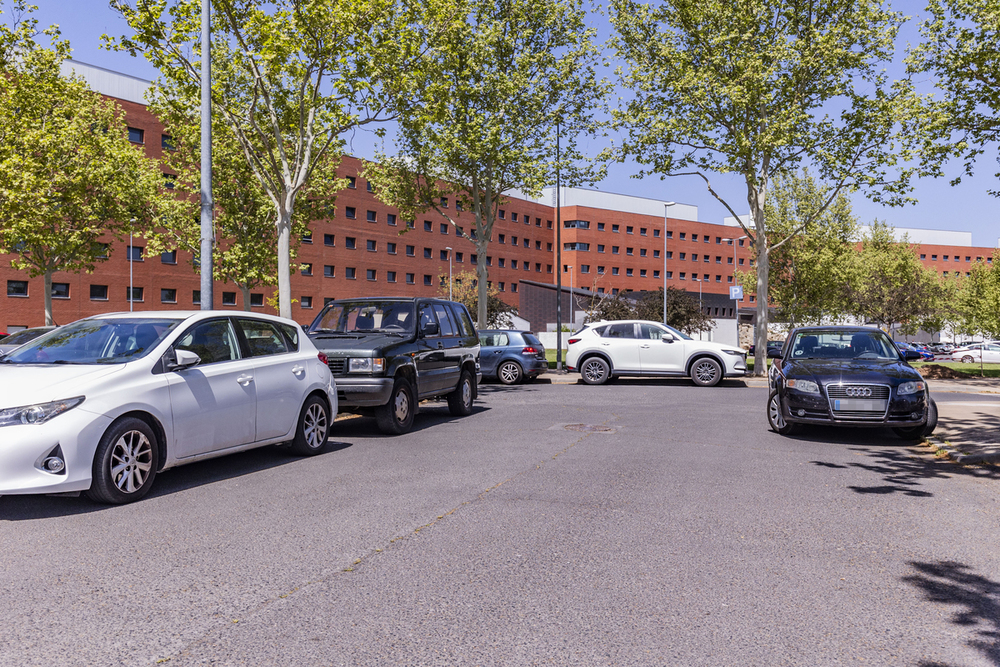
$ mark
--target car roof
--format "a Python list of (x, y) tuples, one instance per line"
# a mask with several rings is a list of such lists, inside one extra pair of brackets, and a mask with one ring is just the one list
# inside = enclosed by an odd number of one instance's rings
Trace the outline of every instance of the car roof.
[(293, 320), (265, 313), (259, 313), (242, 311), (220, 310), (163, 310), (159, 311), (115, 312), (91, 316), (84, 319), (166, 319), (185, 320), (201, 316), (208, 317), (248, 317), (288, 324), (294, 324)]
[(864, 333), (882, 330), (877, 327), (856, 325), (832, 325), (828, 326), (815, 326), (797, 327), (790, 332), (789, 335), (793, 333), (810, 332), (853, 332)]

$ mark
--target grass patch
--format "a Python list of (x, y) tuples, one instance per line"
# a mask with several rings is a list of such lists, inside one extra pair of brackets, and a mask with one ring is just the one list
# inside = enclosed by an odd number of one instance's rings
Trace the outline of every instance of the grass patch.
[(984, 364), (982, 368), (982, 375), (980, 372), (980, 365), (977, 363), (967, 364), (959, 362), (937, 361), (931, 362), (911, 362), (910, 365), (916, 368), (928, 365), (937, 365), (949, 368), (967, 374), (972, 377), (1000, 378), (1000, 364)]

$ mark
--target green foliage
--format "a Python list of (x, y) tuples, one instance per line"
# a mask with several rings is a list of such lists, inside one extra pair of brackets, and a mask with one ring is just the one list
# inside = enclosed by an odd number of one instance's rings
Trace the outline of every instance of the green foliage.
[[(586, 318), (587, 322), (606, 320), (640, 319), (657, 322), (663, 322), (664, 293), (662, 288), (655, 292), (646, 292), (636, 300), (621, 294), (609, 296), (594, 294)], [(690, 334), (711, 330), (713, 326), (713, 319), (701, 309), (697, 299), (691, 294), (671, 286), (666, 292), (667, 324), (685, 333)]]
[(592, 115), (606, 86), (596, 76), (597, 55), (593, 31), (585, 26), (579, 0), (430, 0), (422, 4), (418, 22), (426, 28), (429, 45), (420, 64), (427, 77), (405, 97), (399, 97), (397, 157), (381, 155), (365, 174), (376, 183), (377, 196), (409, 218), (432, 209), (457, 229), (475, 247), (480, 294), (479, 327), (485, 325), (486, 256), (498, 210), (504, 205), (503, 193), (515, 189), (534, 197), (553, 179), (556, 169), (556, 124), (561, 123), (562, 146), (559, 165), (562, 175), (570, 182), (587, 178), (587, 169), (578, 167), (577, 136), (593, 124)]
[(108, 259), (108, 241), (160, 224), (169, 209), (161, 193), (162, 177), (158, 165), (129, 143), (124, 118), (117, 106), (89, 89), (81, 79), (62, 77), (59, 64), (69, 56), (69, 46), (54, 27), (42, 32), (52, 42), (49, 49), (36, 43), (36, 22), (30, 15), (32, 7), (16, 1), (14, 26), (0, 25), (0, 217), (0, 252), (16, 254), (12, 265), (32, 277), (45, 277), (45, 322), (52, 325), (51, 296), (52, 273), (92, 271), (97, 263)]
[[(769, 252), (770, 267), (768, 301), (776, 307), (776, 317), (793, 325), (818, 324), (825, 319), (838, 318), (849, 312), (841, 285), (851, 281), (849, 273), (853, 264), (851, 257), (855, 254), (858, 226), (847, 197), (842, 193), (819, 213), (828, 197), (828, 188), (818, 182), (804, 169), (801, 173), (779, 174), (774, 178), (765, 217), (769, 231), (777, 237), (788, 237), (787, 241)], [(751, 269), (742, 281), (750, 291), (757, 281), (755, 269)], [(793, 231), (800, 228), (802, 232), (793, 236)]]
[(995, 339), (1000, 339), (1000, 250), (994, 253), (992, 264), (980, 260), (971, 267), (970, 275), (962, 280), (956, 296), (957, 310), (959, 314), (961, 331), (970, 334), (978, 334)]
[[(936, 165), (952, 154), (964, 158), (966, 173), (971, 175), (976, 158), (988, 149), (995, 150), (995, 143), (1000, 137), (1000, 5), (994, 2), (979, 0), (930, 0), (927, 7), (928, 18), (921, 24), (922, 42), (913, 49), (906, 60), (910, 74), (916, 76), (927, 73), (937, 75), (936, 84), (942, 95), (935, 105), (934, 124), (939, 133), (936, 144), (928, 144), (925, 156), (927, 161)], [(993, 196), (1000, 196), (1000, 191), (992, 190)]]
[[(880, 0), (820, 0), (803, 4), (794, 0), (665, 0), (654, 5), (636, 0), (611, 0), (611, 19), (616, 32), (611, 44), (624, 63), (620, 82), (634, 94), (626, 105), (614, 112), (614, 125), (626, 133), (621, 147), (609, 154), (622, 160), (630, 155), (644, 167), (641, 174), (698, 175), (735, 218), (740, 216), (711, 186), (706, 173), (737, 173), (744, 179), (752, 224), (743, 226), (756, 252), (757, 295), (769, 295), (769, 251), (808, 225), (844, 192), (857, 188), (876, 201), (898, 204), (906, 202), (910, 179), (918, 167), (910, 162), (927, 137), (926, 109), (907, 81), (889, 82), (881, 67), (893, 58), (895, 38), (903, 17), (885, 8)], [(773, 178), (806, 165), (815, 170), (820, 181), (829, 184), (824, 202), (786, 236), (770, 230), (764, 211)], [(764, 368), (768, 315), (768, 299), (757, 298), (757, 368)]]
[(869, 230), (862, 242), (861, 250), (853, 256), (854, 262), (849, 281), (844, 286), (844, 293), (852, 313), (868, 322), (874, 322), (886, 330), (899, 323), (904, 333), (913, 333), (938, 317), (943, 293), (935, 272), (924, 267), (906, 238), (896, 241), (892, 228), (877, 221)]
[[(344, 132), (387, 118), (396, 96), (414, 87), (413, 77), (420, 75), (418, 57), (423, 41), (406, 6), (394, 0), (275, 0), (262, 7), (253, 0), (216, 0), (212, 4), (212, 110), (222, 118), (264, 193), (273, 205), (277, 240), (277, 273), (280, 315), (290, 317), (290, 238), (297, 199), (319, 170), (337, 164), (342, 153)], [(163, 74), (160, 82), (163, 99), (176, 101), (179, 109), (197, 109), (200, 96), (200, 46), (201, 0), (110, 0), (135, 33), (116, 39), (105, 36), (106, 44), (134, 55), (141, 53)]]
[[(488, 285), (486, 290), (487, 294), (486, 318), (485, 323), (476, 325), (481, 329), (501, 329), (510, 328), (513, 324), (511, 316), (517, 314), (517, 309), (502, 300), (498, 289), (494, 286)], [(469, 272), (462, 272), (453, 277), (452, 299), (466, 306), (470, 313), (477, 313), (479, 304), (480, 292), (477, 283), (476, 274)], [(438, 294), (443, 298), (448, 298), (448, 286), (446, 281), (439, 289)]]

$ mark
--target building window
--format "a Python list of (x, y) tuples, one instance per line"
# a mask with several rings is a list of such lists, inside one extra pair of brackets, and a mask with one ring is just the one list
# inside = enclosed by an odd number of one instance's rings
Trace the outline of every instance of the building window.
[[(503, 258), (499, 258), (498, 263), (499, 268), (505, 268), (505, 259)], [(489, 262), (489, 256), (488, 258), (488, 264)]]
[(589, 243), (574, 242), (576, 243), (564, 243), (564, 250), (569, 251), (589, 251)]
[(356, 280), (356, 268), (352, 267), (346, 267), (346, 273), (345, 278), (351, 280)]
[(546, 267), (546, 272), (549, 274), (553, 273), (552, 272), (552, 266), (551, 264), (547, 264)]
[(432, 222), (430, 221), (424, 221), (424, 230), (428, 232), (432, 232)]
[(506, 212), (504, 209), (500, 209), (499, 212), (499, 219), (504, 220), (506, 219)]
[(174, 150), (175, 148), (172, 136), (167, 134), (161, 134), (161, 149), (166, 150)]
[(352, 189), (356, 189), (356, 177), (350, 176), (347, 177), (348, 184), (347, 188)]
[(516, 223), (517, 221), (518, 223), (518, 214), (514, 212), (512, 212), (511, 217), (512, 222)]
[(626, 231), (627, 234), (634, 234), (634, 227), (632, 226), (627, 226)]
[(501, 282), (498, 283), (498, 288), (500, 292), (506, 291), (505, 288), (505, 283), (501, 281)]
[(407, 245), (406, 248), (406, 256), (413, 257), (415, 256), (415, 246), (411, 245)]
[(144, 130), (137, 128), (132, 127), (128, 127), (128, 138), (130, 142), (140, 144), (144, 144)]
[(449, 206), (449, 202), (448, 198), (444, 197), (440, 197), (440, 204), (442, 208), (448, 208)]
[(739, 245), (740, 247), (744, 247), (745, 243), (745, 239), (740, 239), (739, 241)]
[(692, 253), (691, 261), (693, 262), (697, 262), (698, 260), (698, 254), (694, 253)]
[(264, 303), (262, 293), (250, 293), (250, 303), (251, 307), (262, 307)]
[(367, 192), (373, 192), (373, 185), (371, 181), (370, 180), (366, 180), (366, 188)]
[(393, 255), (397, 254), (397, 244), (393, 242), (389, 242), (391, 243), (387, 243), (386, 250), (387, 253)]
[(653, 273), (653, 278), (655, 279), (659, 279), (660, 277), (660, 271), (658, 270), (654, 270)]
[(686, 259), (686, 253), (682, 252), (679, 254), (679, 258), (682, 262), (683, 261)]
[(222, 292), (222, 306), (236, 306), (237, 301), (236, 298), (236, 292)]
[(329, 246), (335, 246), (335, 235), (331, 234), (324, 234), (324, 245)]
[(313, 267), (312, 263), (304, 263), (300, 265), (301, 275), (306, 276), (311, 276)]
[(568, 220), (564, 222), (564, 228), (571, 229), (569, 228), (578, 229), (590, 229), (590, 222), (583, 220)]
[(553, 224), (551, 220), (547, 220), (546, 223), (547, 223), (546, 226), (547, 229), (551, 229), (553, 228)]
[(656, 249), (654, 249), (653, 252), (653, 257), (655, 258), (659, 258), (660, 256), (660, 250)]
[(613, 224), (612, 227), (612, 232), (614, 233), (618, 233), (620, 230), (620, 225), (618, 224)]
[(541, 263), (535, 263), (535, 268), (536, 272), (541, 272)]
[(144, 261), (143, 254), (144, 247), (131, 245), (126, 247), (127, 256), (127, 260), (133, 262), (140, 262)]
[(721, 275), (716, 275), (716, 281), (717, 283), (721, 283)]
[(626, 268), (626, 276), (631, 277), (633, 277), (633, 269), (631, 268)]
[(68, 283), (52, 283), (51, 294), (52, 298), (63, 299), (70, 299), (70, 287)]
[(406, 284), (411, 284), (411, 285), (415, 283), (415, 274), (413, 273), (406, 273)]
[(388, 283), (395, 283), (396, 281), (396, 275), (397, 275), (395, 271), (387, 271), (386, 278)]
[[(691, 239), (693, 242), (697, 242), (698, 240), (698, 234), (694, 233), (693, 232)], [(683, 239), (683, 234), (682, 237)]]
[(300, 299), (301, 307), (304, 309), (312, 309), (312, 296), (302, 296)]
[(348, 249), (356, 249), (356, 237), (345, 237), (345, 247)]
[(667, 271), (666, 274), (666, 279), (672, 279), (673, 277), (673, 272), (671, 271)]
[(600, 253), (604, 253), (605, 251), (605, 245), (601, 244), (597, 244), (597, 252)]
[(518, 268), (518, 260), (512, 258), (511, 263), (511, 268), (515, 270)]
[(104, 301), (108, 300), (108, 285), (90, 285), (90, 299)]
[(605, 266), (599, 265), (598, 264), (597, 271), (598, 275), (604, 275), (605, 273)]
[(455, 255), (455, 260), (453, 260), (457, 263), (461, 263), (463, 262), (464, 254), (461, 252), (456, 252)]
[(646, 257), (647, 255), (647, 249), (643, 248), (641, 248), (640, 251), (640, 257)]
[(511, 245), (516, 247), (518, 244), (518, 238), (515, 236), (513, 236), (511, 240)]
[(729, 275), (731, 276), (727, 276), (727, 281), (728, 283), (732, 283), (733, 281), (733, 276)]
[(375, 240), (371, 239), (367, 240), (367, 250), (371, 252), (376, 252), (377, 250), (377, 241)]
[(514, 282), (515, 283), (511, 283), (511, 290), (514, 294), (518, 292), (518, 283)]
[(441, 234), (448, 235), (449, 233), (449, 228), (448, 223), (440, 223), (439, 227), (439, 231)]
[(161, 253), (161, 263), (166, 264), (177, 264), (177, 251), (175, 250), (173, 251), (165, 252)]
[(200, 290), (192, 290), (192, 303), (198, 306), (201, 302), (201, 294)]
[(164, 172), (163, 174), (162, 172), (164, 188), (173, 190), (176, 186), (176, 175)]
[(366, 216), (367, 221), (373, 223), (377, 222), (377, 215), (376, 211), (368, 210)]
[(415, 220), (410, 220), (406, 221), (406, 225), (408, 229), (415, 229)]
[(143, 292), (144, 288), (140, 287), (126, 287), (126, 300), (133, 302), (143, 302)]
[(161, 303), (177, 303), (177, 290), (175, 289), (161, 288)]
[(619, 246), (612, 246), (612, 254), (619, 254), (620, 248)]
[(647, 236), (647, 228), (640, 228), (640, 235), (645, 236)]
[(12, 280), (7, 280), (7, 296), (28, 297), (28, 281)]
[(597, 225), (597, 230), (600, 231), (605, 231), (605, 223), (603, 222), (598, 222)]
[(376, 269), (367, 269), (366, 276), (368, 281), (376, 281), (377, 277), (377, 273)]
[(581, 273), (589, 273), (590, 271), (590, 265), (584, 264), (582, 264), (580, 268)]
[(432, 276), (428, 274), (424, 274), (423, 279), (423, 284), (426, 286), (431, 286), (432, 284)]
[(612, 267), (612, 275), (616, 276), (620, 274), (620, 270), (619, 267)]
[(634, 255), (633, 248), (631, 247), (627, 247), (626, 252), (626, 254), (630, 256)]
[(397, 226), (397, 216), (394, 214), (387, 214), (386, 218), (388, 226)]
[(423, 252), (424, 258), (429, 259), (433, 258), (432, 257), (432, 249), (427, 247), (426, 246), (423, 250)]
[(335, 278), (335, 265), (324, 265), (324, 277), (331, 278)]
[(740, 266), (743, 266), (744, 264), (744, 258), (739, 258), (738, 262)]
[(668, 239), (672, 239), (673, 237), (673, 233), (671, 230), (667, 230), (666, 233), (666, 238)]
[(645, 269), (640, 269), (640, 277), (647, 277), (647, 270)]
[(440, 260), (443, 261), (447, 261), (448, 259), (448, 251), (446, 250), (441, 250), (439, 254)]
[(356, 219), (356, 207), (345, 207), (345, 215), (347, 219)]

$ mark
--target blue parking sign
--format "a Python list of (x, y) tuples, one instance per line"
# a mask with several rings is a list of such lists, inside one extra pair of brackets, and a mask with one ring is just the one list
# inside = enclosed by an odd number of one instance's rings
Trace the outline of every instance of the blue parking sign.
[(742, 286), (731, 286), (729, 289), (730, 299), (735, 300), (743, 300), (743, 290)]

